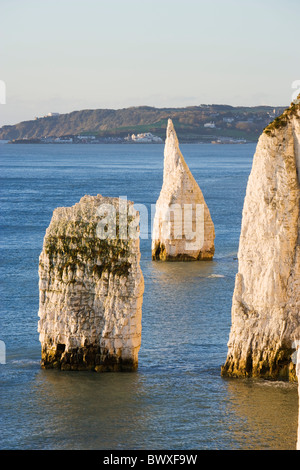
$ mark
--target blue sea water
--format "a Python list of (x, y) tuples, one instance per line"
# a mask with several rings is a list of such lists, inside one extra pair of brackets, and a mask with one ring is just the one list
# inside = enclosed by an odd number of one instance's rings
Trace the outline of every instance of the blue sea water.
[(55, 207), (73, 205), (84, 195), (124, 196), (149, 208), (158, 198), (162, 183), (163, 159), (163, 146), (146, 144), (130, 145), (0, 145), (0, 202), (1, 210), (0, 257), (1, 302), (0, 339), (6, 343), (6, 364), (0, 364), (0, 394), (1, 398), (0, 449), (200, 449), (294, 449), (296, 444), (298, 399), (296, 385), (277, 382), (225, 379), (220, 376), (220, 367), (225, 362), (231, 321), (231, 303), (237, 264), (237, 253), (244, 196), (255, 149), (255, 144), (235, 145), (180, 145), (185, 159), (202, 190), (216, 227), (215, 257), (212, 262), (186, 263), (160, 263), (151, 261), (151, 238), (141, 240), (141, 266), (145, 281), (142, 324), (142, 345), (140, 350), (138, 371), (133, 373), (106, 373), (47, 371), (40, 369), (40, 345), (37, 331), (38, 293), (38, 260), (46, 230)]

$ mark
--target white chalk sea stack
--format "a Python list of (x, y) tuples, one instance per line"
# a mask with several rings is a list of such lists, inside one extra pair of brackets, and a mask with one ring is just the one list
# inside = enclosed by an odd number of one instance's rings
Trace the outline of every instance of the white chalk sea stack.
[[(140, 259), (139, 236), (129, 238), (118, 230), (118, 222), (121, 217), (127, 217), (125, 229), (132, 223), (138, 233), (139, 214), (133, 210), (133, 203), (125, 201), (125, 213), (123, 203), (121, 212), (118, 198), (106, 198), (99, 196), (84, 196), (75, 206), (55, 208), (50, 225), (47, 229), (39, 262), (39, 283), (40, 299), (38, 328), (42, 350), (41, 364), (43, 368), (58, 368), (64, 370), (88, 370), (105, 371), (136, 370), (138, 363), (138, 354), (141, 343), (141, 323), (144, 282), (139, 263)], [(106, 203), (115, 208), (117, 226), (116, 238), (99, 239), (97, 228), (102, 217), (97, 211)]]
[(202, 192), (188, 167), (180, 150), (176, 133), (171, 118), (168, 122), (164, 153), (164, 161), (163, 184), (156, 206), (152, 235), (152, 260), (173, 261), (209, 260), (213, 258), (215, 233), (214, 226), (209, 210), (203, 196)]
[(252, 169), (248, 182), (242, 217), (242, 223), (238, 256), (238, 272), (236, 278), (232, 304), (232, 322), (226, 363), (222, 368), (222, 374), (226, 376), (259, 377), (274, 379), (297, 380), (295, 362), (292, 357), (299, 339), (300, 313), (300, 222), (299, 213), (300, 189), (300, 105), (294, 103), (265, 129), (259, 140), (254, 157)]

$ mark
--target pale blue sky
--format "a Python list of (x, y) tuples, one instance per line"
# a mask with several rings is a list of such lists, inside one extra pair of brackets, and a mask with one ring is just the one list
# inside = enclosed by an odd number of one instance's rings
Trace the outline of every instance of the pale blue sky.
[(251, 106), (263, 104), (287, 106), (292, 100), (292, 81), (300, 80), (299, 31), (300, 4), (299, 0), (124, 0), (0, 0), (0, 79), (5, 81), (7, 89), (6, 105), (0, 105), (0, 126), (34, 118), (50, 112), (69, 112), (80, 109), (111, 108), (145, 105), (160, 107), (171, 107), (213, 103)]

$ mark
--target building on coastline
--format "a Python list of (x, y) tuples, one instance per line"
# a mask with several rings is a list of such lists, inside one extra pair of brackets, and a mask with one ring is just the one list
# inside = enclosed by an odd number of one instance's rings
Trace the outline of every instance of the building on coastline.
[(216, 127), (214, 122), (209, 122), (204, 124), (204, 128), (208, 128), (212, 129)]
[(126, 141), (141, 143), (163, 143), (163, 141), (160, 137), (156, 136), (149, 132), (147, 133), (141, 133), (136, 135), (134, 134), (125, 138)]

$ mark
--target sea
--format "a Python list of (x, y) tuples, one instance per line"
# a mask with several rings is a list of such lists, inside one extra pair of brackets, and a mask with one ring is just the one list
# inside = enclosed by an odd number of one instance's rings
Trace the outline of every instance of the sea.
[(231, 320), (231, 306), (235, 277), (238, 267), (237, 255), (244, 197), (256, 144), (249, 143), (240, 145), (182, 144), (181, 151), (204, 195), (215, 226), (215, 258), (209, 262), (157, 262), (151, 260), (151, 226), (149, 222), (149, 235), (140, 240), (142, 268), (145, 284), (142, 313), (142, 342), (139, 354), (139, 366), (136, 372), (106, 373), (42, 370), (40, 366), (41, 351), (37, 329), (39, 304), (38, 263), (46, 230), (56, 207), (73, 205), (85, 195), (121, 196), (150, 208), (156, 201), (161, 190), (163, 174), (163, 144), (94, 145), (38, 144), (0, 145), (0, 201), (1, 213), (0, 288), (1, 292), (0, 339), (6, 347), (5, 364), (0, 364), (0, 449), (39, 450), (154, 450), (292, 450), (296, 448), (298, 408), (297, 388), (295, 384), (246, 379), (230, 379), (221, 377), (220, 370), (226, 359)]

